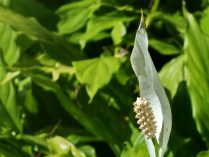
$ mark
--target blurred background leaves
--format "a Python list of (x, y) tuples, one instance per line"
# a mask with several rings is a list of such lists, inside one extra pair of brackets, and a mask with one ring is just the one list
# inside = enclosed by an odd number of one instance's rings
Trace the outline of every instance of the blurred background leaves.
[(173, 117), (173, 127), (167, 151), (165, 156), (174, 157), (204, 157), (208, 157), (209, 125), (209, 77), (209, 49), (208, 45), (209, 39), (209, 12), (207, 0), (187, 0), (182, 4), (182, 0), (152, 0), (148, 1), (130, 0), (73, 0), (69, 1), (65, 0), (60, 1), (52, 0), (0, 0), (0, 129), (0, 157), (39, 157), (43, 156), (56, 157), (107, 157), (115, 156), (120, 157), (148, 156), (147, 149), (136, 124), (132, 110), (132, 103), (138, 95), (139, 91), (138, 83), (131, 68), (129, 59), (140, 18), (140, 8), (144, 11), (147, 18), (147, 30), (149, 37), (149, 50), (162, 82), (167, 92), (171, 105)]

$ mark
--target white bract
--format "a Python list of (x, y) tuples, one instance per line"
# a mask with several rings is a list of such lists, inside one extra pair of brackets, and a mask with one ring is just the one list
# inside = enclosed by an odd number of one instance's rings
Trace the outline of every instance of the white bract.
[[(168, 142), (171, 130), (172, 121), (171, 118), (171, 111), (168, 99), (164, 90), (164, 89), (161, 84), (156, 70), (153, 63), (148, 51), (148, 39), (147, 34), (145, 28), (145, 23), (142, 15), (140, 25), (136, 34), (134, 46), (131, 56), (131, 61), (132, 67), (138, 79), (140, 88), (140, 96), (144, 98), (149, 101), (151, 107), (156, 121), (156, 127), (157, 125), (155, 136), (159, 147), (155, 147), (152, 139), (149, 139), (145, 138), (146, 143), (149, 151), (150, 157), (155, 157), (157, 156), (156, 152), (158, 152), (158, 157), (162, 157), (166, 149)], [(159, 150), (154, 150), (157, 149)]]

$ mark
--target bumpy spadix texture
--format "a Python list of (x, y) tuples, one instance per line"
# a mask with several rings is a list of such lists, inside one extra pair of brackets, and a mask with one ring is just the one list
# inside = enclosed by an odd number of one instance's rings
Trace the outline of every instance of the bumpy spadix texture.
[(144, 98), (138, 98), (138, 96), (136, 102), (133, 103), (134, 107), (134, 111), (136, 114), (135, 118), (137, 119), (137, 123), (140, 125), (139, 129), (141, 129), (142, 133), (143, 134), (144, 134), (147, 139), (155, 137), (156, 129), (156, 122), (153, 113), (151, 106), (150, 108), (150, 103)]

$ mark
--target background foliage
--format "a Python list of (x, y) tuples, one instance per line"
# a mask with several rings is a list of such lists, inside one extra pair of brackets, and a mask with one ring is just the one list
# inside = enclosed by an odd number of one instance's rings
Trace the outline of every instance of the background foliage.
[(0, 0), (0, 117), (0, 157), (39, 157), (43, 156), (52, 157), (104, 157), (119, 156), (123, 157), (148, 156), (144, 141), (137, 127), (132, 110), (132, 105), (139, 93), (138, 82), (131, 68), (129, 59), (140, 18), (139, 20), (141, 7), (147, 17), (147, 29), (149, 36), (149, 48), (160, 77), (170, 99), (173, 117), (173, 126), (166, 156), (171, 157), (192, 156), (205, 157), (209, 156), (208, 148), (209, 144), (209, 96), (209, 61), (209, 26), (209, 9), (207, 0), (188, 0), (183, 3), (179, 0), (158, 0), (152, 1), (128, 0), (77, 0), (72, 1), (62, 0)]

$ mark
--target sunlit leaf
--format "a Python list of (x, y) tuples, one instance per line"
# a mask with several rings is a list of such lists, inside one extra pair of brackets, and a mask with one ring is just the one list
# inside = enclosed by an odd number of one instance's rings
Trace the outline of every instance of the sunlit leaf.
[(139, 134), (138, 128), (133, 128), (132, 131), (133, 131), (132, 133), (135, 138), (133, 142), (134, 143), (125, 143), (125, 146), (122, 153), (121, 152), (121, 157), (148, 157), (149, 155), (147, 149), (146, 144), (144, 140), (142, 135)]
[[(2, 116), (3, 116), (0, 121), (2, 123), (1, 126), (1, 127), (5, 125), (6, 126), (11, 130), (14, 131), (22, 131), (22, 126), (20, 112), (20, 107), (17, 103), (17, 99), (16, 90), (13, 82), (8, 82), (4, 84), (0, 84), (0, 111)], [(3, 63), (3, 57), (1, 51), (0, 52), (0, 82), (5, 79), (7, 72), (7, 71), (4, 66), (5, 66)]]
[(94, 11), (100, 6), (99, 3), (99, 1), (95, 0), (87, 0), (83, 1), (80, 1), (72, 3), (67, 4), (58, 9), (57, 13), (61, 18), (61, 19), (58, 24), (58, 28), (60, 33), (63, 34), (69, 34), (78, 30), (84, 26), (89, 18), (93, 15)]
[(115, 74), (119, 68), (120, 64), (119, 60), (113, 57), (101, 57), (99, 58), (98, 58), (86, 60), (75, 62), (73, 62), (73, 66), (75, 67), (76, 75), (77, 79), (82, 83), (86, 84), (86, 88), (88, 93), (90, 97), (90, 99), (92, 99), (98, 90), (107, 84), (110, 80), (114, 72)]
[(202, 17), (200, 21), (200, 27), (205, 34), (209, 36), (209, 28), (207, 27), (209, 24), (209, 7), (205, 9), (203, 13)]
[(85, 157), (85, 154), (81, 151), (76, 148), (71, 142), (59, 136), (56, 136), (47, 140), (48, 145), (52, 153), (52, 154), (59, 155), (71, 155), (73, 157)]
[(184, 80), (186, 75), (185, 70), (185, 60), (186, 60), (184, 55), (182, 55), (176, 58), (175, 58), (165, 65), (164, 66), (161, 70), (159, 75), (163, 85), (168, 89), (171, 95), (171, 97), (175, 97), (174, 96), (177, 90), (179, 83)]
[(197, 157), (209, 157), (209, 151), (203, 151), (199, 153), (198, 153)]
[(122, 38), (126, 33), (126, 28), (122, 22), (118, 22), (118, 24), (117, 22), (113, 28), (112, 32), (111, 33), (112, 38), (115, 45), (119, 44), (122, 40)]
[(207, 121), (209, 118), (209, 99), (208, 95), (209, 91), (209, 81), (208, 77), (209, 69), (209, 64), (208, 60), (209, 56), (209, 37), (205, 36), (201, 30), (200, 29), (195, 19), (192, 14), (190, 14), (184, 7), (183, 9), (184, 14), (187, 24), (187, 28), (185, 36), (185, 41), (184, 46), (187, 58), (188, 70), (188, 84), (190, 96), (191, 98), (193, 115), (195, 119), (198, 131), (200, 132), (203, 137), (207, 142), (208, 144), (209, 138), (209, 124)]
[(8, 65), (12, 65), (17, 62), (18, 58), (19, 60), (20, 52), (20, 46), (18, 46), (16, 42), (18, 35), (15, 31), (10, 28), (9, 26), (2, 23), (0, 23), (0, 47), (2, 50), (4, 57), (5, 60)]
[(161, 40), (152, 39), (149, 41), (149, 45), (156, 50), (161, 54), (166, 55), (170, 55), (179, 54), (180, 52), (179, 48), (178, 48), (175, 46), (171, 44), (165, 42), (159, 41)]

